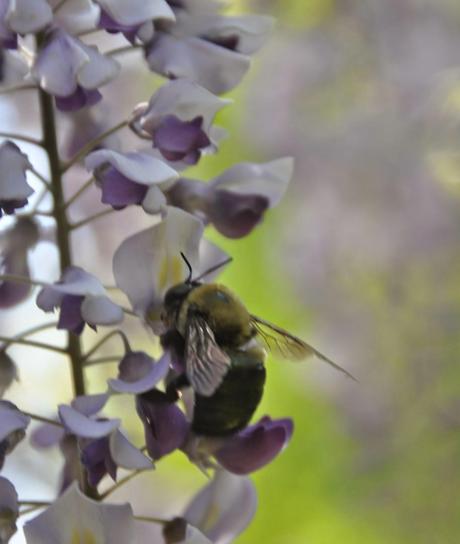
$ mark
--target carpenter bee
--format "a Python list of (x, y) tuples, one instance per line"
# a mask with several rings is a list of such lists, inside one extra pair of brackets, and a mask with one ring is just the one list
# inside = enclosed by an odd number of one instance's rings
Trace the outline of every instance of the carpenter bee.
[(185, 373), (169, 383), (168, 392), (174, 394), (184, 386), (191, 386), (195, 395), (195, 400), (192, 429), (196, 434), (215, 437), (230, 435), (246, 427), (261, 400), (266, 376), (265, 369), (266, 348), (287, 359), (298, 360), (314, 355), (354, 379), (352, 375), (308, 344), (283, 329), (249, 313), (245, 306), (233, 292), (223, 285), (214, 283), (206, 284), (199, 280), (227, 263), (222, 263), (193, 280), (191, 266), (185, 256), (181, 254), (189, 269), (189, 275), (186, 281), (170, 288), (164, 298), (162, 320), (167, 332), (161, 338), (163, 347), (172, 351), (177, 359), (185, 362)]

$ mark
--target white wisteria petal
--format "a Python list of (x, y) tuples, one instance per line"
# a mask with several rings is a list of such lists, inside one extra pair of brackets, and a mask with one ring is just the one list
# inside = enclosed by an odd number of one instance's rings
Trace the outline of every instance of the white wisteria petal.
[(167, 202), (165, 195), (159, 187), (154, 185), (149, 188), (145, 197), (142, 202), (142, 207), (146, 213), (153, 214), (159, 213), (166, 206)]
[[(165, 378), (168, 372), (170, 363), (170, 358), (169, 353), (165, 353), (158, 362), (152, 362), (150, 370), (142, 377), (134, 381), (129, 381), (120, 377), (108, 380), (108, 384), (111, 390), (118, 393), (131, 394), (140, 394), (152, 390), (161, 380)], [(128, 353), (125, 358), (130, 356)]]
[(74, 398), (71, 403), (72, 407), (82, 414), (88, 416), (94, 415), (101, 411), (109, 399), (109, 395), (106, 393), (100, 393), (102, 394), (85, 395), (81, 395)]
[(79, 267), (73, 266), (66, 269), (60, 281), (51, 285), (44, 289), (50, 289), (63, 294), (77, 295), (85, 296), (90, 295), (94, 296), (105, 295), (105, 290), (98, 278)]
[(111, 301), (107, 296), (103, 295), (98, 296), (89, 296), (85, 298), (81, 306), (81, 314), (84, 321), (93, 325), (110, 325), (121, 322), (125, 316), (120, 306)]
[(202, 117), (203, 121), (202, 128), (204, 132), (208, 133), (215, 116), (219, 110), (232, 102), (231, 100), (219, 98), (203, 87), (187, 79), (175, 79), (161, 86), (160, 88), (151, 98), (147, 109), (140, 120), (141, 127), (148, 132), (153, 132), (158, 124), (166, 115), (173, 115), (182, 121), (189, 121), (197, 117)]
[(53, 14), (50, 5), (44, 0), (11, 0), (9, 8), (6, 15), (6, 19), (11, 30), (22, 35), (39, 31), (52, 22), (53, 18)]
[(148, 48), (146, 59), (150, 68), (154, 71), (169, 77), (178, 78), (187, 78), (198, 83), (213, 93), (220, 94), (230, 90), (238, 85), (250, 67), (250, 58), (246, 55), (218, 46), (210, 42), (194, 36), (182, 38), (178, 38), (172, 35), (158, 32), (153, 41), (154, 46)]
[(58, 409), (59, 415), (62, 422), (69, 431), (77, 436), (87, 438), (101, 438), (110, 434), (120, 426), (120, 419), (99, 420), (99, 421), (86, 416), (70, 406), (66, 405), (60, 405)]
[(106, 149), (102, 149), (91, 153), (86, 157), (85, 164), (86, 168), (90, 171), (105, 165), (109, 164), (130, 180), (142, 184), (147, 185), (165, 183), (171, 183), (180, 177), (178, 173), (163, 161), (146, 153), (121, 153)]
[(85, 89), (95, 89), (107, 83), (116, 77), (120, 70), (120, 65), (116, 60), (111, 57), (101, 54), (98, 50), (96, 46), (88, 46), (80, 42), (79, 44), (88, 57), (89, 61), (83, 65), (77, 74), (77, 80)]
[(211, 540), (210, 540), (200, 531), (194, 527), (188, 524), (186, 530), (186, 536), (183, 542), (185, 544), (213, 544)]
[(78, 484), (74, 483), (49, 507), (41, 514), (25, 524), (24, 531), (27, 544), (72, 544), (76, 543), (95, 544), (136, 544), (135, 525), (132, 509), (129, 504), (114, 505), (94, 501), (83, 495), (78, 488)]
[(292, 177), (294, 166), (294, 162), (291, 157), (287, 157), (260, 164), (254, 163), (240, 163), (230, 168), (211, 182), (211, 185), (215, 188), (223, 189), (240, 194), (256, 194), (264, 196), (268, 199), (271, 207), (277, 205), (283, 196)]
[(111, 434), (109, 441), (109, 446), (111, 455), (116, 465), (129, 470), (154, 469), (153, 462), (137, 448), (118, 430)]
[(194, 497), (183, 516), (190, 524), (203, 531), (208, 538), (215, 544), (227, 544), (233, 541), (250, 523), (256, 511), (257, 505), (257, 497), (254, 485), (249, 478), (235, 475), (223, 470), (218, 470), (215, 474), (213, 480)]
[(175, 21), (174, 13), (165, 0), (96, 0), (99, 5), (109, 14), (111, 18), (117, 22), (127, 26), (140, 24), (153, 19), (166, 19), (171, 21)]
[(113, 261), (113, 270), (116, 284), (127, 296), (135, 312), (145, 316), (147, 310), (161, 305), (164, 293), (171, 286), (184, 281), (187, 276), (187, 267), (179, 253), (183, 252), (193, 267), (197, 265), (198, 259), (199, 244), (204, 228), (202, 223), (192, 215), (177, 208), (168, 207), (165, 216), (161, 222), (154, 226), (130, 237), (121, 244), (115, 253)]
[(20, 200), (25, 199), (31, 195), (34, 191), (27, 183), (25, 171), (32, 167), (26, 155), (22, 153), (17, 145), (10, 141), (5, 141), (0, 146), (0, 200)]
[(61, 28), (72, 34), (87, 30), (96, 26), (100, 15), (100, 8), (90, 0), (66, 0), (66, 1), (55, 14), (55, 19)]

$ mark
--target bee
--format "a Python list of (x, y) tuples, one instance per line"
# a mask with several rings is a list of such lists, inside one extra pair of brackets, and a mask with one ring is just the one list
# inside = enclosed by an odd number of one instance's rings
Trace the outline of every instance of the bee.
[(176, 392), (186, 386), (191, 386), (195, 395), (192, 429), (196, 434), (211, 437), (221, 437), (233, 434), (246, 427), (262, 398), (266, 375), (265, 362), (267, 348), (286, 359), (299, 360), (313, 355), (354, 379), (351, 374), (311, 346), (285, 330), (250, 313), (238, 297), (224, 285), (213, 283), (205, 284), (199, 280), (230, 261), (222, 262), (192, 281), (192, 268), (185, 256), (181, 254), (189, 269), (189, 275), (186, 281), (170, 288), (164, 298), (162, 320), (167, 332), (160, 337), (163, 347), (172, 351), (177, 359), (185, 362), (185, 372), (169, 384), (167, 393)]

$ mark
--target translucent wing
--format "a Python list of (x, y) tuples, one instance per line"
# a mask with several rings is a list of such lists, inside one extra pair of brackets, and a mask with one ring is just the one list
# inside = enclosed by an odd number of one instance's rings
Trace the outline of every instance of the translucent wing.
[(291, 334), (287, 331), (256, 316), (251, 315), (251, 320), (253, 325), (256, 330), (258, 335), (265, 344), (268, 349), (286, 359), (295, 360), (300, 360), (309, 357), (314, 356), (329, 364), (337, 370), (343, 373), (354, 380), (357, 381), (349, 372), (328, 358), (313, 347)]
[(185, 339), (185, 349), (186, 373), (192, 387), (196, 393), (205, 396), (211, 396), (221, 383), (225, 375), (228, 371), (231, 363), (230, 357), (217, 345), (213, 332), (203, 317), (193, 317), (188, 321)]

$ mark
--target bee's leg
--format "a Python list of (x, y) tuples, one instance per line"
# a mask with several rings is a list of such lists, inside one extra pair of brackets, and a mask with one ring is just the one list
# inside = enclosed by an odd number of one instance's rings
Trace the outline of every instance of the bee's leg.
[(168, 384), (166, 388), (166, 394), (171, 402), (174, 402), (180, 399), (180, 390), (191, 385), (186, 374), (182, 373), (171, 380)]

